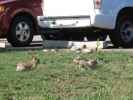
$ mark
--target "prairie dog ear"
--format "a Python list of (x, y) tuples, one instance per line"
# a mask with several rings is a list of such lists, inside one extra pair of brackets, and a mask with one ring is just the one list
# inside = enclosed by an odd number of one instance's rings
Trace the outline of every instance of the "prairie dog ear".
[(40, 63), (40, 59), (39, 59), (37, 54), (35, 55), (31, 55), (32, 59), (34, 59), (34, 60), (38, 62), (36, 63)]

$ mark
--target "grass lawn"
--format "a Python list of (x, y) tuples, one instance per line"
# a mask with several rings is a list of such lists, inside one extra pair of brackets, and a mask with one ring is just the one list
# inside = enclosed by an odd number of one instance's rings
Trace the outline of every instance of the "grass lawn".
[(103, 62), (99, 65), (98, 65), (96, 69), (92, 69), (84, 70), (79, 69), (77, 65), (74, 65), (72, 61), (74, 57), (76, 57), (77, 54), (73, 52), (69, 52), (61, 51), (56, 53), (52, 52), (49, 52), (45, 53), (41, 51), (33, 51), (36, 52), (39, 59), (40, 59), (40, 63), (36, 69), (30, 71), (20, 72), (16, 72), (16, 66), (17, 62), (21, 61), (26, 60), (31, 57), (28, 52), (24, 51), (10, 51), (8, 52), (1, 52), (0, 55), (0, 100), (133, 100), (133, 54), (123, 53), (102, 53), (104, 52), (89, 54), (80, 54), (81, 57), (87, 59), (92, 58), (101, 60)]

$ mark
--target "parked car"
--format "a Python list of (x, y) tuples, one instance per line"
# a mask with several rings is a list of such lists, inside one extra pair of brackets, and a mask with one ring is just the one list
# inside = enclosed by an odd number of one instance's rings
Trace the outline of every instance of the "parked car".
[(69, 29), (73, 29), (72, 30), (81, 28), (81, 30), (84, 29), (88, 29), (89, 33), (97, 32), (98, 33), (105, 33), (109, 32), (109, 35), (113, 44), (118, 47), (118, 46), (127, 47), (132, 47), (133, 45), (133, 13), (132, 15), (133, 9), (133, 0), (45, 0), (45, 1), (42, 6), (43, 10), (43, 16), (39, 16), (38, 18), (38, 22), (41, 29), (46, 31), (49, 30), (49, 31), (60, 30), (65, 29), (65, 30)]
[(6, 37), (9, 42), (14, 46), (25, 46), (29, 45), (33, 38), (33, 35), (37, 33), (37, 16), (41, 16), (42, 15), (41, 0), (0, 0), (0, 37)]

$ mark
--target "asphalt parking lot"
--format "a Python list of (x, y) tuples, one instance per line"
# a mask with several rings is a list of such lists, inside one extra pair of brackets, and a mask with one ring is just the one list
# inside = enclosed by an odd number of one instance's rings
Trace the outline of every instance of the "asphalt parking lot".
[[(6, 39), (0, 39), (0, 51), (16, 51), (31, 50), (43, 50), (44, 49), (44, 42), (40, 35), (36, 35), (38, 36), (34, 36), (32, 43), (27, 47), (13, 47), (8, 43)], [(102, 48), (102, 51), (109, 52), (113, 52), (111, 51), (116, 52), (124, 52), (133, 53), (133, 48), (128, 49), (122, 48), (114, 48), (112, 44), (108, 38), (107, 37), (106, 41), (103, 41), (103, 43), (106, 42), (106, 44), (107, 42), (106, 47)], [(61, 42), (65, 42), (64, 41), (60, 41), (54, 40), (52, 42), (56, 44), (57, 41), (58, 44), (57, 45), (61, 43)], [(49, 40), (48, 39), (45, 43), (48, 44), (48, 42), (50, 43), (52, 41), (49, 42)], [(87, 43), (92, 42), (93, 44), (93, 42), (88, 40)], [(53, 48), (49, 48), (52, 49), (56, 48), (55, 47), (54, 45)], [(76, 41), (80, 43), (82, 41)], [(46, 46), (45, 49), (47, 49)], [(96, 42), (95, 40), (94, 42)]]
[(27, 47), (12, 47), (10, 43), (4, 38), (5, 39), (0, 39), (0, 51), (4, 51), (15, 50), (34, 50), (43, 49), (43, 45), (41, 44), (43, 44), (43, 40), (42, 40), (41, 36), (37, 35), (39, 36), (34, 36), (34, 38), (31, 44)]
[[(8, 43), (6, 39), (0, 39), (0, 44), (1, 42), (0, 47), (2, 48), (14, 48), (12, 49), (21, 48), (38, 48), (42, 47), (44, 42), (46, 41), (47, 42), (49, 43), (49, 41), (51, 42), (51, 41), (56, 43), (58, 41), (59, 42), (60, 41), (60, 43), (66, 41), (74, 41), (76, 40), (47, 40), (43, 41), (43, 40), (40, 35), (35, 35), (37, 36), (34, 36), (32, 43), (27, 47), (13, 47)], [(75, 41), (77, 42), (88, 42), (88, 43), (93, 41), (89, 40), (85, 40), (87, 39), (83, 40), (77, 40)], [(4, 46), (5, 46), (6, 47), (4, 47)]]

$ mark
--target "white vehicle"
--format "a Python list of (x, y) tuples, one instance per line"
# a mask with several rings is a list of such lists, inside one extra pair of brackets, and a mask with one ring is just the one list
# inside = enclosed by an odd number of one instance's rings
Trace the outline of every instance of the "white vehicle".
[(44, 0), (43, 5), (42, 3), (43, 12), (43, 16), (39, 16), (38, 19), (38, 23), (41, 28), (42, 29), (47, 30), (66, 29), (72, 29), (85, 28), (96, 31), (98, 30), (102, 32), (103, 30), (110, 33), (109, 34), (109, 35), (113, 44), (118, 47), (119, 46), (125, 47), (129, 47), (133, 46), (133, 13), (132, 15), (133, 9), (133, 0)]

